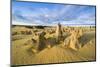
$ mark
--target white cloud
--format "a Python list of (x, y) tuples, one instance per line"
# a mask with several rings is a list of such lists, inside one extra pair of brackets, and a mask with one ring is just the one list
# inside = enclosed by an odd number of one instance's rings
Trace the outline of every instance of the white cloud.
[(12, 25), (35, 25), (37, 24), (28, 23), (16, 21), (12, 21)]
[[(15, 13), (16, 16), (17, 14), (21, 15), (16, 18), (17, 20), (13, 20), (14, 22), (12, 23), (17, 24), (26, 24), (24, 25), (29, 24), (30, 24), (34, 25), (32, 24), (36, 24), (39, 25), (37, 24), (44, 25), (49, 25), (53, 24), (52, 25), (59, 22), (55, 22), (59, 20), (62, 24), (95, 24), (95, 17), (92, 13), (91, 11), (88, 13), (84, 11), (87, 11), (83, 9), (86, 8), (90, 10), (90, 8), (88, 8), (85, 6), (68, 5), (64, 5), (59, 7), (59, 5), (57, 6), (52, 7), (54, 8), (50, 8), (50, 6), (48, 7), (40, 7), (42, 8), (38, 7), (40, 8), (30, 7), (32, 8), (28, 7), (22, 9), (16, 8)], [(23, 21), (17, 22), (19, 18), (20, 19)], [(21, 12), (16, 12), (16, 11), (20, 11)], [(22, 16), (22, 20), (21, 18)]]

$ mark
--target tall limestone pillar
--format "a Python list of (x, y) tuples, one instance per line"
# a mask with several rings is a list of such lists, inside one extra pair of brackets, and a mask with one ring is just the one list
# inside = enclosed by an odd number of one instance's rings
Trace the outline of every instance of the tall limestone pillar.
[(58, 22), (56, 29), (56, 39), (57, 43), (61, 40), (62, 36), (61, 24), (59, 23)]
[(38, 52), (39, 51), (43, 50), (46, 46), (45, 41), (45, 36), (44, 38), (45, 32), (39, 32), (38, 34), (37, 47)]

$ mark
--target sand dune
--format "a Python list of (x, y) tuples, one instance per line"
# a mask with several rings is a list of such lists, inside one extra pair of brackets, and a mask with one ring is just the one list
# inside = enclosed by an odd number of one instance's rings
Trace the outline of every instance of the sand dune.
[(85, 57), (89, 59), (87, 60), (95, 60), (96, 59), (95, 50), (96, 50), (95, 41), (93, 38), (91, 41), (90, 41), (82, 47), (79, 51), (80, 54)]
[(45, 49), (39, 53), (34, 57), (34, 64), (38, 64), (49, 63), (55, 63), (68, 62), (82, 61), (86, 61), (88, 60), (77, 53), (77, 52), (69, 48), (65, 49), (61, 47), (57, 46), (55, 46), (50, 49)]

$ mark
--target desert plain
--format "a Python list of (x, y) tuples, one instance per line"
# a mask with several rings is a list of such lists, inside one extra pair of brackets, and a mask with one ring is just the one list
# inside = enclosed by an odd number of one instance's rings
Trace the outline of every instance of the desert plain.
[(63, 63), (76, 62), (91, 61), (95, 61), (96, 59), (96, 41), (96, 31), (95, 26), (64, 26), (59, 23), (55, 26), (34, 26), (16, 25), (12, 25), (11, 32), (12, 30), (11, 37), (11, 64), (14, 65), (19, 65), (36, 64), (42, 64), (59, 63)]

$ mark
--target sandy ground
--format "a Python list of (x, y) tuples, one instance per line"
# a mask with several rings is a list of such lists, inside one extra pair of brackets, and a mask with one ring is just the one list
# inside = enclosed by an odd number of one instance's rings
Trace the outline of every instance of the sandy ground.
[[(39, 64), (52, 63), (56, 63), (69, 62), (84, 61), (93, 61), (97, 60), (94, 58), (96, 57), (95, 54), (95, 29), (94, 31), (90, 31), (89, 33), (89, 31), (85, 32), (79, 40), (79, 42), (83, 45), (80, 49), (76, 51), (68, 47), (67, 48), (62, 46), (63, 44), (63, 42), (57, 45), (55, 45), (52, 47), (43, 49), (42, 51), (34, 53), (32, 50), (34, 50), (34, 45), (36, 45), (36, 43), (31, 43), (30, 39), (35, 35), (22, 35), (24, 36), (17, 35), (11, 36), (16, 39), (14, 40), (12, 40), (11, 55), (11, 61), (12, 65), (20, 65), (35, 64)], [(53, 35), (52, 33), (52, 35), (51, 38)]]

